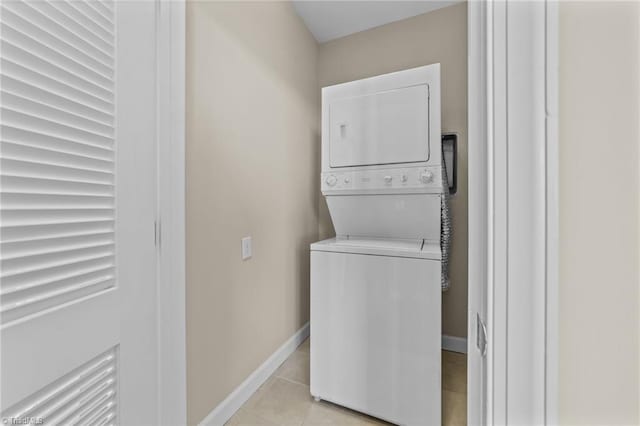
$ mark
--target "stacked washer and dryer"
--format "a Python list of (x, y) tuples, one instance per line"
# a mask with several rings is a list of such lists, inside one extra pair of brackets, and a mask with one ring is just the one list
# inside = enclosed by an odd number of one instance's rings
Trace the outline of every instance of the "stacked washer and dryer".
[(311, 394), (318, 400), (323, 399), (400, 425), (438, 425), (441, 421), (441, 201), (444, 194), (440, 118), (440, 64), (435, 64), (323, 88), (322, 95), (322, 161), (321, 190), (326, 199), (337, 237), (311, 244)]

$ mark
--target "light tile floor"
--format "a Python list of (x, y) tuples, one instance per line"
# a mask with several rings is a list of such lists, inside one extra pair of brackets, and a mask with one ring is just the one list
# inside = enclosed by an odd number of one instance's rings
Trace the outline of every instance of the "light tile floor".
[[(342, 407), (322, 401), (315, 402), (309, 392), (309, 340), (307, 339), (257, 391), (225, 425), (232, 426), (346, 426), (389, 425), (382, 421)], [(443, 371), (443, 424), (449, 426), (466, 425), (466, 355), (446, 351), (442, 352)]]

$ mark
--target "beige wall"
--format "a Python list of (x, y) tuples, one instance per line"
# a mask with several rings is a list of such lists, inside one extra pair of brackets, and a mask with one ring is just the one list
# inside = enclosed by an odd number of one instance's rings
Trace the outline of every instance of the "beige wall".
[(639, 326), (638, 321), (639, 249), (638, 168), (640, 48), (638, 3), (567, 3), (560, 4), (560, 298), (560, 402), (560, 424), (639, 424)]
[[(316, 74), (317, 44), (288, 3), (188, 2), (187, 9), (187, 359), (188, 422), (194, 424), (201, 420), (271, 354), (309, 319), (309, 244), (317, 240), (319, 123), (319, 100)], [(241, 236), (253, 236), (253, 258), (243, 262), (241, 258)]]
[[(442, 84), (442, 132), (454, 132), (458, 134), (459, 169), (458, 174), (458, 193), (450, 199), (453, 219), (453, 238), (450, 268), (451, 288), (443, 297), (443, 334), (466, 337), (467, 299), (467, 21), (466, 2), (407, 19), (392, 23), (321, 44), (319, 54), (318, 78), (321, 87), (433, 63), (441, 62)], [(329, 238), (335, 234), (324, 199), (320, 197), (320, 217), (319, 238)]]

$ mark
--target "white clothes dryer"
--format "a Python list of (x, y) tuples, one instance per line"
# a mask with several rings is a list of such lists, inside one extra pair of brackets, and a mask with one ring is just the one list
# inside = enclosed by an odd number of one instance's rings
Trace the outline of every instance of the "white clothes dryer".
[(323, 88), (322, 97), (322, 163), (321, 190), (326, 199), (337, 237), (311, 245), (311, 345), (310, 390), (312, 395), (397, 424), (422, 426), (440, 424), (441, 414), (441, 204), (443, 191), (440, 116), (440, 66), (436, 64)]

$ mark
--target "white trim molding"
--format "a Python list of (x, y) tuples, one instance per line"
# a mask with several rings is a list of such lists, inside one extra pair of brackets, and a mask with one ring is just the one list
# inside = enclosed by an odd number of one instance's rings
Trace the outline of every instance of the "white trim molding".
[(559, 144), (559, 57), (559, 29), (558, 2), (547, 0), (546, 5), (546, 121), (546, 273), (546, 319), (545, 408), (545, 424), (550, 425), (559, 424), (558, 408), (559, 386), (559, 321), (558, 317), (559, 297)]
[(489, 103), (488, 96), (491, 81), (487, 77), (490, 56), (488, 38), (489, 17), (487, 4), (482, 2), (468, 2), (468, 45), (468, 154), (469, 158), (468, 171), (469, 222), (468, 237), (468, 304), (467, 401), (467, 417), (469, 425), (485, 425), (487, 417), (487, 400), (488, 378), (486, 358), (478, 347), (480, 326), (479, 321), (488, 324), (487, 316), (489, 267), (489, 240), (488, 235), (491, 231), (488, 206), (489, 174), (488, 144), (489, 140)]
[(442, 335), (442, 349), (448, 351), (466, 354), (467, 352), (467, 339), (462, 337), (452, 336), (446, 335)]
[[(557, 183), (557, 5), (551, 0), (540, 2), (506, 1), (469, 2), (469, 147), (470, 205), (469, 248), (469, 329), (468, 424), (554, 424), (557, 420), (557, 227), (558, 200)], [(475, 345), (478, 340), (476, 318), (486, 322), (487, 337), (486, 358)]]
[(185, 0), (156, 0), (158, 4), (158, 44), (157, 48), (158, 74), (157, 99), (158, 107), (158, 215), (156, 223), (158, 243), (158, 291), (157, 295), (158, 313), (157, 329), (158, 335), (158, 391), (159, 423), (167, 425), (187, 425), (186, 376), (185, 234), (185, 30)]
[(255, 370), (230, 394), (198, 424), (201, 426), (223, 426), (233, 415), (258, 389), (297, 348), (302, 343), (309, 337), (310, 328), (308, 322), (292, 336)]

